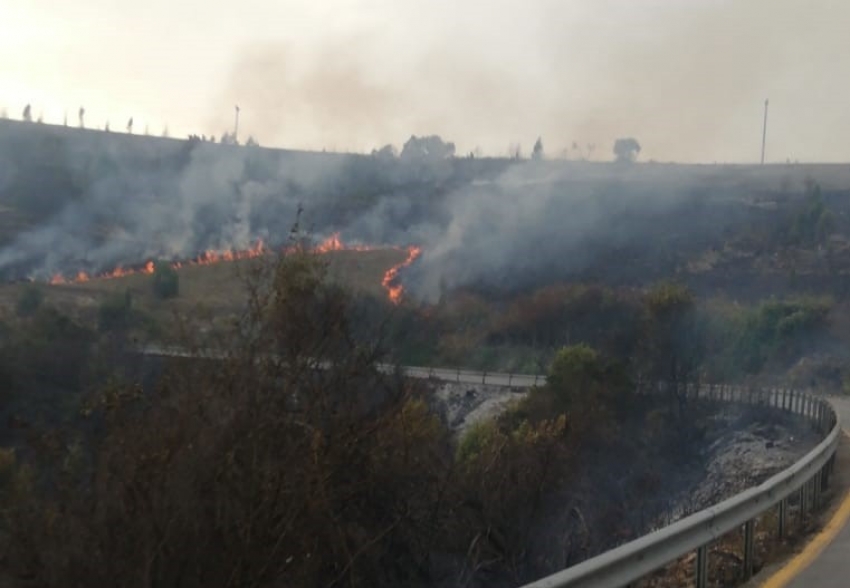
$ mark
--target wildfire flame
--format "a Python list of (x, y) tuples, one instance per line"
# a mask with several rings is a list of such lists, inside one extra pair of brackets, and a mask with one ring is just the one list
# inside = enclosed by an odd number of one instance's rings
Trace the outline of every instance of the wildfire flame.
[(402, 300), (404, 292), (403, 285), (398, 282), (398, 273), (402, 268), (410, 266), (421, 254), (421, 248), (416, 246), (410, 246), (408, 249), (408, 256), (404, 261), (392, 267), (386, 272), (382, 281), (382, 285), (387, 291), (390, 301), (394, 304), (398, 305)]
[[(260, 238), (255, 245), (245, 250), (207, 250), (190, 260), (170, 262), (170, 267), (176, 270), (193, 265), (210, 265), (219, 263), (259, 257), (273, 252)], [(128, 268), (119, 266), (112, 270), (94, 275), (81, 271), (72, 277), (66, 277), (60, 274), (55, 274), (50, 278), (49, 284), (56, 285), (87, 282), (94, 279), (98, 280), (118, 278), (136, 274), (152, 274), (156, 268), (154, 262), (150, 260), (140, 267)], [(398, 280), (399, 270), (412, 264), (421, 254), (421, 248), (413, 246), (407, 248), (408, 255), (405, 260), (386, 271), (382, 280), (382, 286), (386, 289), (389, 300), (396, 305), (402, 301), (404, 289)], [(340, 237), (340, 232), (335, 232), (312, 249), (313, 253), (322, 254), (337, 251), (373, 251), (381, 248), (368, 245), (345, 245)], [(283, 248), (283, 254), (291, 252), (291, 248)]]

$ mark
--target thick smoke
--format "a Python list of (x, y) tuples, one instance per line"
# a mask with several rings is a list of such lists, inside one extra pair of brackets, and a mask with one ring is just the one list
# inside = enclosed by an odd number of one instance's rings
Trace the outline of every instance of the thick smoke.
[[(318, 239), (338, 230), (349, 243), (422, 246), (423, 256), (402, 275), (409, 292), (418, 298), (434, 302), (445, 291), (464, 287), (511, 290), (573, 278), (633, 283), (676, 272), (689, 246), (691, 255), (716, 243), (724, 230), (762, 210), (742, 205), (748, 190), (746, 179), (728, 168), (460, 159), (410, 160), (379, 157), (279, 151), (202, 143), (114, 137), (90, 144), (76, 130), (66, 149), (53, 145), (47, 168), (32, 163), (41, 145), (0, 159), (0, 194), (5, 200), (17, 198), (40, 218), (0, 249), (0, 279), (48, 278), (55, 274), (97, 273), (154, 259), (183, 260), (210, 250), (249, 249), (260, 240), (272, 248), (285, 246), (299, 205), (305, 208), (304, 222)], [(31, 198), (45, 192), (53, 197), (33, 209)], [(707, 195), (713, 192), (734, 196), (727, 202)], [(794, 182), (783, 180), (791, 190), (803, 181), (799, 172)], [(772, 180), (777, 187), (785, 171), (777, 169)], [(38, 183), (42, 176), (55, 179), (45, 187)]]
[[(284, 245), (295, 217), (298, 203), (317, 190), (320, 174), (334, 174), (334, 160), (324, 157), (320, 164), (309, 157), (296, 158), (283, 164), (273, 160), (268, 170), (262, 154), (246, 149), (184, 143), (174, 152), (136, 152), (136, 157), (112, 152), (85, 162), (65, 160), (72, 174), (88, 174), (86, 190), (79, 197), (58, 193), (37, 212), (44, 214), (52, 206), (53, 211), (0, 250), (0, 274), (7, 278), (31, 277), (43, 279), (57, 273), (72, 275), (78, 271), (96, 273), (153, 259), (187, 259), (208, 250), (249, 249), (261, 239), (270, 246)], [(40, 170), (36, 168), (6, 174), (9, 191), (25, 188)], [(0, 168), (12, 169), (15, 165), (6, 160)]]

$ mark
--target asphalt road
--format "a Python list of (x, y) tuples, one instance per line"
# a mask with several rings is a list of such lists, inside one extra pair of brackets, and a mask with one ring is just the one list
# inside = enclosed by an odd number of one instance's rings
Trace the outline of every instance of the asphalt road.
[[(535, 385), (545, 383), (545, 375), (525, 375), (494, 372), (483, 372), (444, 368), (435, 368), (412, 366), (401, 366), (402, 372), (409, 377), (441, 381), (474, 384), (484, 384), (491, 386), (517, 388), (528, 388)], [(177, 346), (168, 346), (148, 345), (137, 350), (144, 355), (171, 357), (201, 357), (213, 359), (226, 356), (222, 353), (210, 350), (202, 350), (198, 353)], [(379, 364), (378, 369), (386, 373), (392, 372), (396, 367), (391, 364)]]
[[(850, 586), (850, 523), (846, 523), (842, 529), (811, 565), (804, 569), (788, 584), (788, 588), (846, 588)], [(836, 408), (842, 427), (845, 431), (850, 431), (850, 399), (843, 397), (835, 397), (830, 399)], [(844, 498), (840, 495), (839, 500)]]

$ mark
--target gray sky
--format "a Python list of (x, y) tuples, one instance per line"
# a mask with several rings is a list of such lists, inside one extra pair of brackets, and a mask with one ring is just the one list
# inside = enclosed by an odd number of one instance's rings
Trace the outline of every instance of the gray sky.
[(153, 135), (168, 125), (172, 136), (216, 134), (233, 127), (234, 104), (242, 106), (240, 137), (252, 134), (264, 145), (367, 151), (388, 142), (400, 145), (412, 134), (438, 134), (455, 141), (461, 153), (480, 147), (487, 154), (505, 154), (512, 143), (521, 143), (526, 154), (539, 134), (549, 155), (555, 155), (575, 142), (596, 144), (594, 159), (609, 159), (614, 138), (633, 135), (645, 146), (641, 158), (665, 161), (753, 161), (759, 158), (764, 97), (770, 97), (767, 160), (850, 161), (850, 4), (839, 0), (311, 0), (148, 0), (139, 4), (118, 0), (4, 0), (0, 12), (0, 107), (18, 119), (26, 102), (48, 122), (61, 123), (65, 110), (72, 125), (80, 105), (85, 105), (87, 125), (122, 129), (131, 115), (138, 133), (148, 124)]

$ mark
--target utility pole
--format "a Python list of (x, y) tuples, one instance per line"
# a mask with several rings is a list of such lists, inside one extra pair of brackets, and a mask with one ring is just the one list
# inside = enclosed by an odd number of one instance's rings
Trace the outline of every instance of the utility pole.
[(235, 121), (233, 137), (234, 143), (237, 143), (238, 129), (240, 108), (237, 104), (235, 107)]
[(770, 100), (766, 99), (764, 105), (764, 112), (763, 135), (761, 157), (761, 165), (764, 165), (765, 154), (766, 140), (766, 132), (768, 116), (768, 109), (769, 101)]

